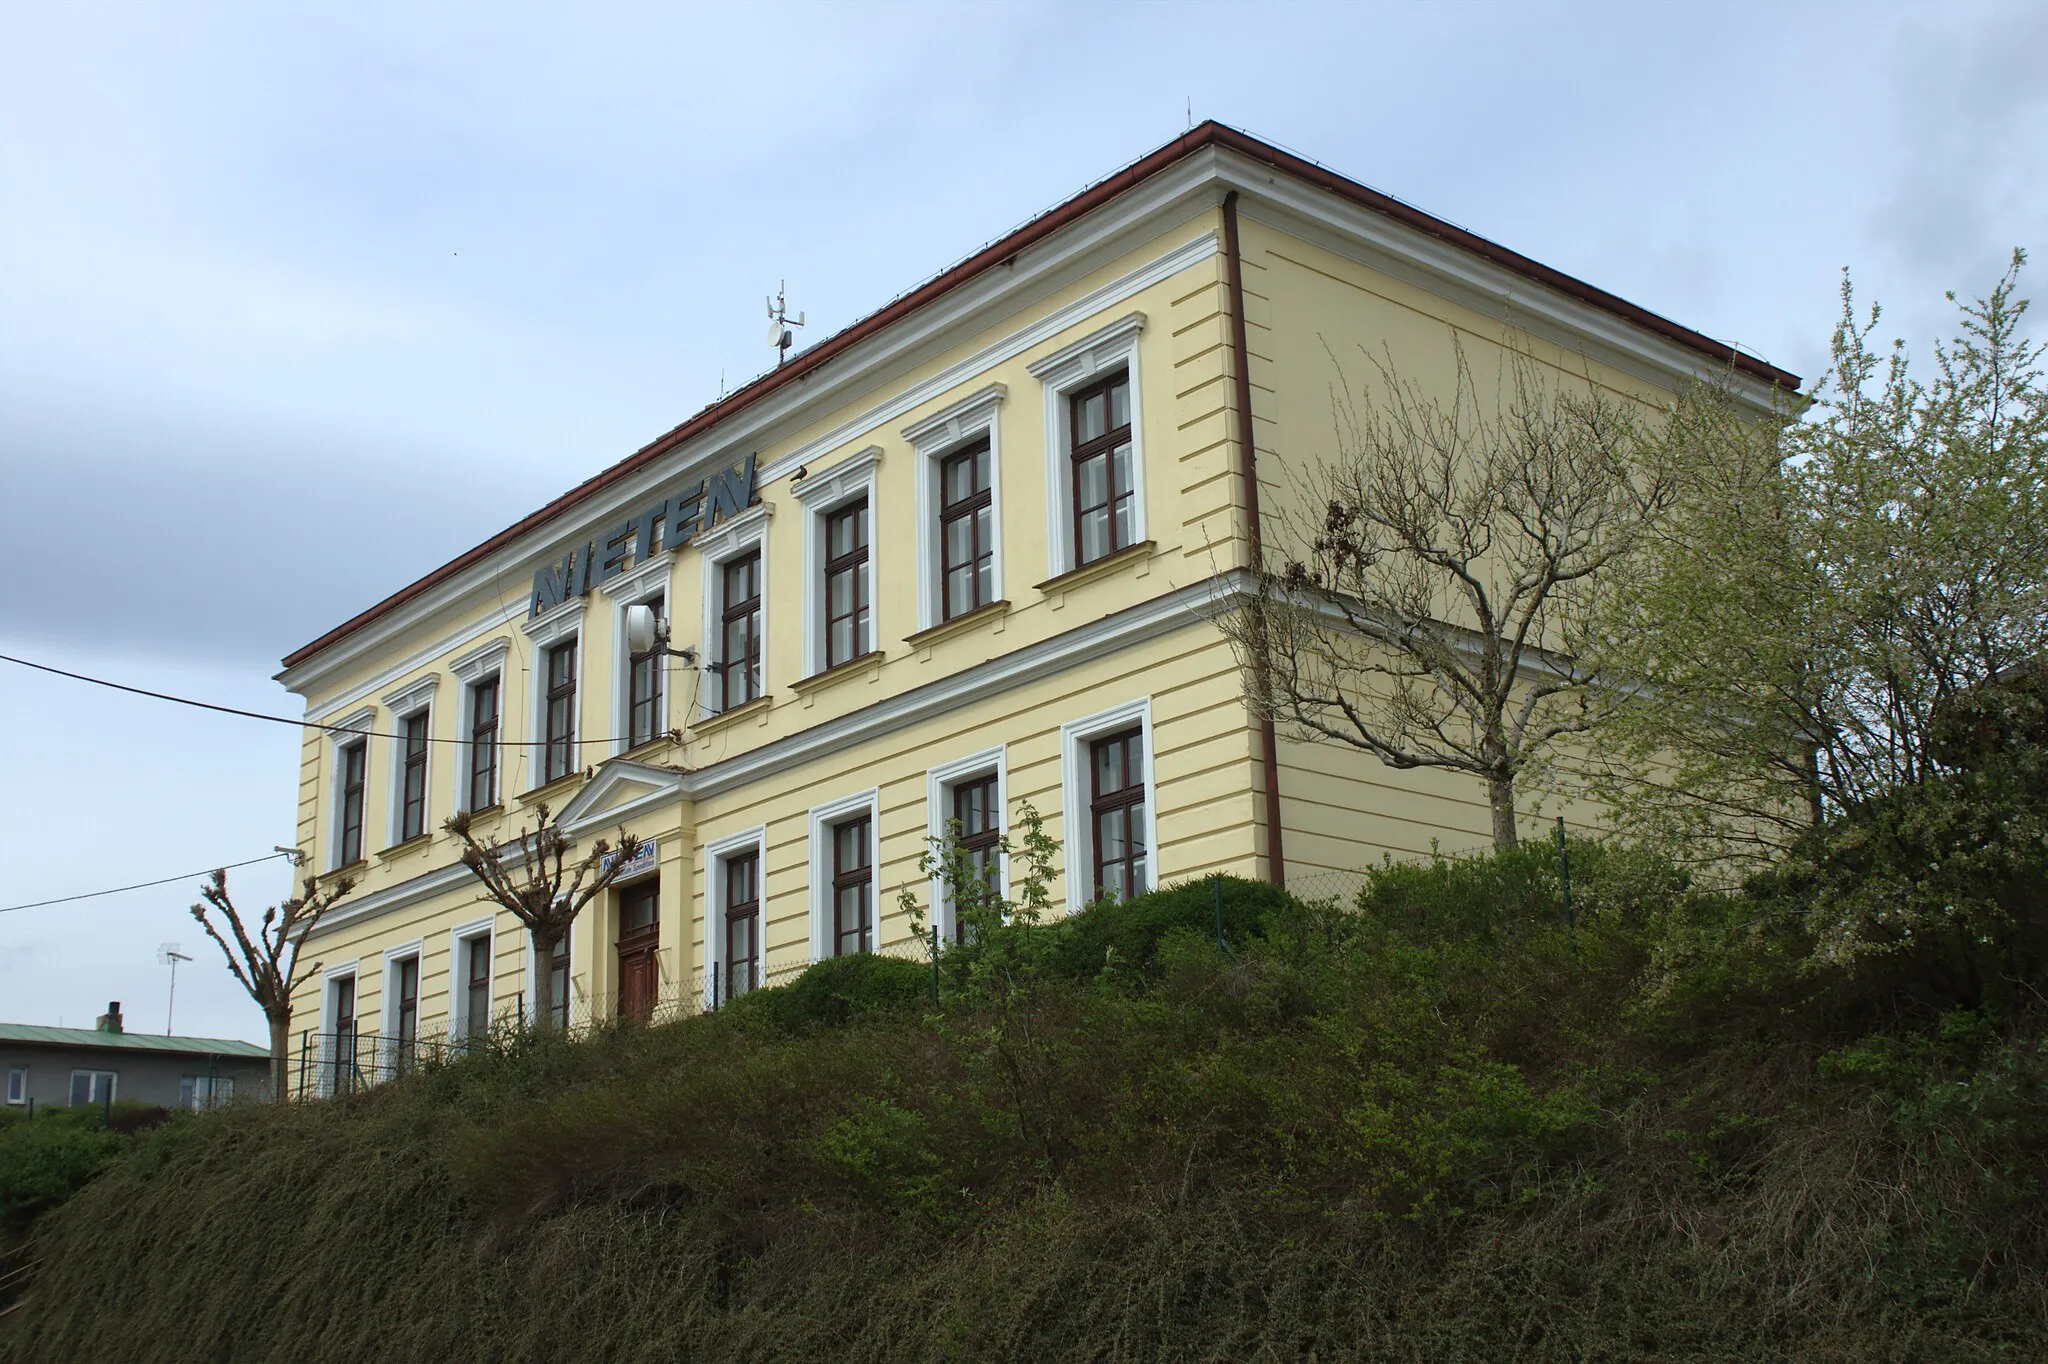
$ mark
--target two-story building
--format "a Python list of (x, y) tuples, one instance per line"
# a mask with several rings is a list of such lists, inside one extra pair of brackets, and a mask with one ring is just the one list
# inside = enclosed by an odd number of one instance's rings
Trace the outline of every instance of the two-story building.
[[(460, 1034), (524, 1006), (535, 970), (555, 971), (578, 1018), (732, 990), (828, 955), (905, 946), (911, 930), (893, 905), (932, 835), (958, 819), (970, 843), (1002, 831), (1028, 799), (1061, 843), (1061, 906), (1219, 871), (1281, 880), (1486, 841), (1485, 792), (1468, 778), (1384, 767), (1360, 752), (1295, 742), (1255, 720), (1215, 613), (1243, 597), (1260, 525), (1295, 493), (1290, 472), (1335, 449), (1332, 397), (1359, 345), (1448, 383), (1456, 345), (1478, 364), (1497, 363), (1504, 346), (1655, 403), (1696, 376), (1717, 374), (1762, 396), (1795, 377), (1232, 129), (1205, 123), (715, 404), (526, 518), (290, 655), (279, 678), (307, 704), (297, 836), (323, 873), (352, 872), (362, 885), (319, 929), (310, 947), (325, 965), (300, 1002), (302, 1026), (317, 1033)], [(483, 833), (514, 831), (543, 801), (578, 840), (626, 827), (650, 843), (636, 867), (581, 919), (561, 960), (536, 964), (513, 918), (482, 902), (440, 821), (468, 809)], [(636, 606), (667, 622), (674, 654), (634, 649), (626, 626)]]

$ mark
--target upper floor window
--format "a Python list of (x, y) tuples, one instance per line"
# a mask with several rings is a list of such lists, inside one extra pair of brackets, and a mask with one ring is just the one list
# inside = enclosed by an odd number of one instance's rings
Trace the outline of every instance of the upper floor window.
[(465, 808), (472, 810), (484, 809), (497, 803), (499, 736), (501, 720), (501, 677), (495, 675), (472, 684), (469, 689), (469, 756)]
[(729, 710), (757, 699), (761, 692), (761, 554), (757, 548), (719, 566), (720, 586), (720, 636), (717, 662), (719, 683), (720, 709)]
[[(662, 734), (662, 697), (665, 656), (658, 646), (645, 652), (630, 654), (628, 660), (628, 745), (635, 747), (651, 742)], [(641, 604), (649, 606), (658, 618), (663, 614), (664, 598), (657, 596)]]
[(941, 504), (940, 523), (943, 620), (973, 612), (993, 600), (995, 554), (992, 519), (991, 449), (986, 439), (944, 458), (940, 467)]
[(545, 654), (544, 732), (543, 785), (571, 775), (578, 767), (575, 738), (576, 662), (577, 647), (574, 639), (548, 648)]
[(869, 502), (865, 497), (825, 516), (824, 617), (825, 669), (837, 666), (870, 652)]
[(1120, 374), (1069, 395), (1069, 429), (1076, 568), (1135, 544), (1135, 479), (1130, 412), (1130, 388), (1127, 374)]
[(340, 787), (339, 853), (338, 865), (347, 866), (362, 859), (366, 776), (367, 741), (359, 739), (342, 747), (340, 751), (341, 780)]
[(405, 718), (401, 723), (402, 752), (401, 811), (398, 841), (402, 843), (423, 835), (426, 831), (428, 750), (429, 746), (429, 711), (422, 710)]

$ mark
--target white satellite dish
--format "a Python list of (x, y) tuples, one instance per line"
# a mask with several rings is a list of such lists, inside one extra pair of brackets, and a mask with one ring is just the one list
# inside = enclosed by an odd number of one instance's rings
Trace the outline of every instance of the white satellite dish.
[(643, 604), (628, 607), (626, 613), (626, 629), (629, 645), (633, 653), (644, 653), (655, 647), (660, 638), (658, 617), (651, 606)]
[(783, 342), (785, 328), (782, 320), (771, 316), (770, 325), (767, 332), (766, 343), (772, 346), (780, 346)]

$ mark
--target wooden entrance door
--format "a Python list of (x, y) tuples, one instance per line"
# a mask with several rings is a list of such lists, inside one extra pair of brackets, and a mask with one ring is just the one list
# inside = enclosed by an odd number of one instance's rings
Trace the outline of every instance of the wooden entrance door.
[(617, 945), (618, 967), (618, 1014), (621, 1019), (648, 1020), (657, 1002), (659, 987), (658, 950), (658, 918), (659, 886), (657, 878), (623, 889), (620, 900), (620, 918)]

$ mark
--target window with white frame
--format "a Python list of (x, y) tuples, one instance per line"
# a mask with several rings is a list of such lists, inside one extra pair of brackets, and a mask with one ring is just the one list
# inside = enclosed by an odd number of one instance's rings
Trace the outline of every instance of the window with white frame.
[(450, 933), (449, 1035), (458, 1039), (485, 1035), (491, 1024), (495, 953), (493, 919), (486, 918), (456, 927)]
[(28, 1067), (23, 1066), (10, 1067), (8, 1073), (5, 1103), (12, 1105), (24, 1105), (27, 1101)]
[(1135, 312), (1032, 363), (1028, 369), (1041, 382), (1045, 404), (1048, 513), (1049, 576), (1057, 577), (1142, 543), (1148, 538), (1138, 344), (1145, 322), (1144, 314)]
[(605, 584), (613, 605), (613, 677), (615, 681), (614, 712), (619, 718), (611, 732), (616, 737), (612, 751), (617, 754), (650, 743), (668, 733), (669, 660), (659, 647), (633, 652), (626, 630), (626, 613), (631, 606), (648, 606), (660, 621), (668, 618), (668, 591), (673, 561), (667, 554), (658, 554)]
[(429, 809), (431, 738), (431, 703), (438, 686), (439, 674), (431, 673), (383, 697), (386, 709), (394, 718), (391, 745), (388, 845), (395, 846), (423, 836), (430, 830)]
[(368, 733), (373, 727), (375, 708), (365, 707), (329, 730), (334, 771), (331, 784), (328, 870), (333, 870), (362, 861), (365, 853), (365, 825), (367, 813)]
[(461, 766), (458, 773), (456, 801), (459, 808), (469, 811), (488, 809), (500, 800), (500, 776), (505, 698), (504, 671), (511, 644), (507, 638), (495, 639), (450, 663), (450, 671), (461, 684), (458, 717), (458, 735), (463, 741)]
[(700, 709), (704, 715), (718, 714), (747, 704), (764, 696), (766, 671), (767, 533), (772, 506), (762, 502), (698, 540), (703, 564), (703, 623), (700, 637), (707, 679), (700, 691)]
[[(1008, 881), (1007, 859), (999, 849), (1006, 829), (1006, 749), (1000, 746), (927, 770), (929, 840), (954, 839), (966, 862), (994, 895), (1004, 895)], [(960, 915), (957, 898), (943, 873), (931, 878), (932, 923), (945, 941), (965, 942), (967, 926)]]
[(706, 892), (707, 958), (706, 1002), (713, 1006), (758, 986), (762, 980), (764, 911), (765, 827), (756, 827), (706, 844), (707, 887)]
[(1062, 726), (1062, 790), (1069, 913), (1104, 897), (1128, 898), (1152, 889), (1158, 883), (1156, 823), (1156, 796), (1150, 698), (1143, 698)]
[(814, 959), (874, 950), (878, 942), (877, 891), (878, 836), (877, 831), (878, 790), (869, 790), (810, 810), (810, 860), (812, 949)]
[(1001, 384), (991, 384), (902, 431), (918, 457), (916, 473), (919, 629), (928, 629), (1003, 599), (1001, 539), (1002, 494), (999, 410), (1008, 390)]
[(181, 1076), (179, 1106), (189, 1110), (199, 1110), (221, 1106), (231, 1101), (234, 1091), (234, 1081), (232, 1077), (207, 1074)]
[(71, 1072), (69, 1097), (71, 1107), (110, 1104), (117, 1096), (118, 1075), (115, 1071), (78, 1069)]
[(583, 604), (580, 599), (522, 627), (533, 644), (529, 729), (534, 755), (531, 788), (537, 789), (581, 770), (578, 687)]
[(316, 1061), (315, 1090), (324, 1096), (354, 1088), (358, 1073), (358, 1043), (360, 1028), (357, 1013), (356, 962), (327, 971), (324, 976), (322, 1004), (322, 1039)]
[(876, 577), (874, 476), (882, 453), (879, 447), (869, 447), (824, 472), (811, 474), (791, 487), (792, 494), (804, 505), (806, 526), (805, 675), (816, 675), (876, 651), (872, 612)]
[(420, 1015), (423, 942), (417, 940), (385, 952), (384, 966), (382, 1035), (390, 1042), (393, 1062), (401, 1068), (409, 1062), (420, 1035)]

